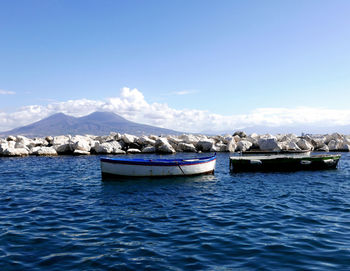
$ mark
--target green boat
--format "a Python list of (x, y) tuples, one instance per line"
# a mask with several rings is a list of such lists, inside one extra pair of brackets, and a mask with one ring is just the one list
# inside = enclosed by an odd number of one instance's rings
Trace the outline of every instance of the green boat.
[(230, 157), (230, 171), (234, 172), (251, 171), (286, 171), (309, 170), (317, 170), (336, 169), (338, 162), (342, 155), (332, 154), (320, 154), (318, 155), (262, 155), (240, 156), (236, 156)]

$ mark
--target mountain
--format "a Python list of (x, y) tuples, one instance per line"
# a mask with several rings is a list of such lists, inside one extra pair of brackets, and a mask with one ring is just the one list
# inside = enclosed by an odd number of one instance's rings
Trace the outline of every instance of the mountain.
[(32, 124), (4, 132), (0, 132), (0, 136), (17, 135), (23, 135), (29, 137), (41, 137), (51, 135), (51, 136), (62, 135), (81, 135), (85, 134), (100, 135), (107, 135), (111, 132), (127, 133), (135, 135), (150, 134), (160, 135), (161, 134), (171, 134), (176, 135), (181, 133), (173, 130), (161, 128), (153, 126), (141, 124), (129, 121), (122, 117), (111, 112), (94, 112), (92, 114), (78, 118), (60, 113), (55, 114)]
[[(333, 126), (311, 125), (306, 125), (284, 126), (278, 126), (274, 127), (259, 125), (236, 129), (234, 129), (217, 132), (217, 134), (232, 134), (236, 131), (243, 131), (247, 134), (255, 133), (260, 134), (284, 134), (293, 133), (297, 135), (308, 134), (327, 134), (338, 133), (343, 134), (350, 135), (350, 125), (338, 126)], [(206, 131), (207, 134), (213, 134), (213, 131)]]

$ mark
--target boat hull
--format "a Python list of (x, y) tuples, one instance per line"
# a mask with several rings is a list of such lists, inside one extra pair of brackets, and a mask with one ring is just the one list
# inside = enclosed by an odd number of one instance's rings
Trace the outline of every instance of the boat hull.
[(101, 158), (101, 167), (102, 177), (134, 177), (153, 177), (176, 176), (189, 176), (203, 174), (209, 174), (214, 173), (216, 162), (216, 157), (210, 157), (206, 159), (168, 160), (162, 159), (156, 160), (134, 160)]
[(255, 171), (287, 171), (310, 170), (319, 170), (336, 169), (341, 155), (315, 155), (313, 156), (302, 156), (298, 157), (292, 156), (279, 156), (253, 157), (255, 156), (247, 157), (230, 157), (230, 172)]

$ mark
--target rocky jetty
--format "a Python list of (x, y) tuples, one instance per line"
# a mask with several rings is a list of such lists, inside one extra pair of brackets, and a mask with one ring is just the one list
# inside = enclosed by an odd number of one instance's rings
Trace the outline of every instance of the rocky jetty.
[(336, 133), (332, 134), (313, 136), (315, 135), (297, 136), (293, 134), (276, 135), (264, 134), (265, 135), (252, 134), (248, 135), (243, 132), (236, 132), (232, 135), (219, 136), (212, 136), (185, 134), (177, 136), (157, 136), (153, 135), (145, 136), (136, 136), (127, 134), (111, 133), (105, 136), (95, 136), (91, 135), (77, 136), (64, 135), (58, 136), (48, 136), (44, 138), (29, 138), (22, 136), (9, 136), (6, 138), (0, 138), (0, 156), (8, 157), (33, 155), (38, 156), (75, 155), (106, 154), (158, 153), (163, 154), (171, 154), (177, 152), (247, 152), (251, 151), (272, 152), (305, 151), (350, 151), (350, 135), (343, 135)]

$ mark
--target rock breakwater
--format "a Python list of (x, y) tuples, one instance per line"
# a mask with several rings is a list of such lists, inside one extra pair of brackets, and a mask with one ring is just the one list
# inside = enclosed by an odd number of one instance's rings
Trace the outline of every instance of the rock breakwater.
[(254, 133), (247, 136), (244, 132), (236, 132), (232, 135), (222, 135), (212, 136), (185, 134), (178, 136), (166, 136), (144, 135), (139, 137), (127, 134), (111, 133), (105, 136), (81, 135), (74, 136), (66, 135), (52, 137), (48, 136), (44, 138), (29, 138), (20, 135), (16, 136), (9, 136), (6, 138), (0, 138), (0, 156), (8, 157), (33, 155), (38, 156), (75, 155), (104, 154), (149, 153), (171, 154), (177, 152), (250, 152), (248, 151), (267, 152), (310, 151), (350, 151), (350, 135), (344, 135), (336, 133), (324, 135), (311, 135), (299, 136), (292, 134), (283, 134), (273, 135), (269, 134), (259, 135)]

